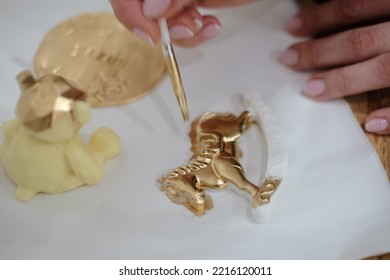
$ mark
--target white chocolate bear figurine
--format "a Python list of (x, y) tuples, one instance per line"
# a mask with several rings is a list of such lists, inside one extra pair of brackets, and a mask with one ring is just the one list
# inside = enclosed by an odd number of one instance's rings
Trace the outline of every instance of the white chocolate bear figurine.
[(117, 135), (111, 130), (107, 128), (100, 128), (93, 133), (88, 144), (84, 144), (79, 135), (78, 130), (90, 120), (91, 110), (86, 98), (86, 94), (61, 77), (53, 75), (48, 75), (36, 80), (29, 71), (25, 71), (16, 76), (21, 89), (21, 94), (16, 109), (16, 119), (3, 123), (0, 129), (4, 135), (4, 141), (0, 146), (0, 157), (7, 174), (17, 185), (16, 197), (22, 201), (29, 201), (36, 193), (41, 192), (53, 194), (70, 190), (84, 184), (92, 185), (97, 183), (102, 179), (104, 162), (118, 155), (120, 148), (120, 141)]

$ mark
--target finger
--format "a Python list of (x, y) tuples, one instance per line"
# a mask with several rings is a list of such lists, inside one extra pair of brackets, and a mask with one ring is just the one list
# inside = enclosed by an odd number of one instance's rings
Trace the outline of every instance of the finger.
[(364, 125), (366, 131), (378, 134), (390, 134), (390, 108), (382, 108), (384, 109), (377, 110), (369, 114), (366, 119)]
[(390, 52), (388, 52), (366, 61), (340, 68), (335, 69), (325, 72), (314, 74), (305, 85), (303, 89), (304, 94), (305, 94), (319, 100), (327, 100), (369, 91), (389, 87), (390, 85)]
[(161, 17), (165, 17), (165, 18), (169, 19), (176, 16), (188, 7), (197, 2), (193, 0), (145, 0), (143, 4), (143, 12), (145, 16), (150, 19), (157, 19)]
[(169, 21), (168, 24), (170, 35), (172, 40), (179, 40), (191, 38), (200, 30), (202, 29), (203, 25), (203, 17), (196, 9), (191, 7), (192, 8), (187, 8), (176, 17)]
[(127, 29), (132, 30), (134, 34), (150, 44), (159, 40), (160, 36), (160, 30), (158, 25), (155, 21), (147, 19), (143, 14), (142, 5), (143, 2), (134, 0), (110, 0), (115, 15), (118, 19)]
[(214, 37), (219, 34), (221, 29), (221, 25), (218, 19), (212, 16), (203, 16), (203, 27), (195, 33), (193, 37), (186, 39), (179, 40), (175, 40), (175, 43), (183, 47), (193, 47), (205, 42), (206, 41)]
[(280, 57), (280, 62), (297, 70), (307, 70), (339, 65), (338, 66), (366, 60), (385, 52), (390, 51), (390, 22), (388, 22), (367, 27), (359, 28), (344, 32), (328, 37), (297, 43), (289, 47)]
[(340, 0), (338, 1), (331, 1), (302, 11), (285, 23), (285, 29), (292, 34), (298, 36), (307, 36), (316, 35), (356, 23), (374, 19), (387, 18), (390, 10), (390, 1), (386, 0)]
[(250, 2), (254, 2), (257, 0), (200, 0), (199, 2), (198, 0), (198, 5), (204, 7), (212, 8), (223, 7), (231, 7), (243, 4), (252, 3)]

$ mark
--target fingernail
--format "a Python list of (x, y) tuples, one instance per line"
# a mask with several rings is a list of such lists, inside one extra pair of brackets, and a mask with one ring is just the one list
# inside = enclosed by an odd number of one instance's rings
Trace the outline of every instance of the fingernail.
[(303, 24), (303, 22), (301, 18), (296, 16), (286, 22), (284, 27), (286, 31), (293, 32), (297, 31), (302, 28)]
[(143, 12), (145, 16), (146, 17), (150, 19), (154, 19), (159, 17), (160, 16), (168, 9), (171, 4), (171, 0), (145, 0), (143, 6)]
[(176, 39), (185, 39), (190, 38), (194, 36), (194, 34), (189, 28), (184, 25), (176, 25), (169, 28), (169, 31), (171, 38)]
[(287, 49), (287, 50), (283, 52), (279, 58), (279, 61), (284, 64), (288, 66), (292, 66), (297, 64), (298, 62), (298, 54), (296, 50), (291, 49)]
[(303, 93), (309, 96), (311, 96), (313, 97), (322, 95), (325, 91), (325, 84), (322, 80), (318, 79), (314, 79), (306, 83), (303, 89)]
[(377, 119), (372, 119), (366, 122), (365, 125), (365, 130), (369, 132), (381, 132), (386, 130), (387, 128), (388, 130), (389, 125), (388, 121), (385, 119), (379, 118), (375, 118)]
[(135, 35), (143, 41), (149, 44), (150, 45), (154, 46), (154, 43), (151, 37), (146, 33), (142, 30), (138, 28), (134, 28), (132, 31), (134, 35)]
[(221, 30), (221, 26), (217, 24), (211, 24), (207, 26), (202, 30), (202, 34), (203, 38), (208, 39), (216, 36)]
[(195, 26), (196, 30), (200, 30), (203, 26), (203, 21), (199, 19), (195, 19), (194, 22), (195, 22)]

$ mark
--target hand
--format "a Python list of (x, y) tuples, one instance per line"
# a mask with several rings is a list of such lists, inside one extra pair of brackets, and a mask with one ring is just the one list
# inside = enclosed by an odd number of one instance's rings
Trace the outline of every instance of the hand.
[[(317, 36), (323, 34), (328, 35), (294, 44), (287, 49), (280, 57), (281, 62), (294, 69), (300, 71), (322, 69), (321, 71), (312, 75), (304, 87), (302, 92), (318, 100), (328, 100), (383, 88), (390, 87), (390, 22), (388, 18), (388, 12), (390, 8), (390, 1), (386, 0), (333, 0), (328, 2), (300, 12), (286, 23), (286, 29), (295, 36)], [(390, 108), (383, 108), (369, 114), (365, 121), (365, 129), (370, 132), (381, 134), (390, 134)]]
[(257, 0), (110, 0), (112, 6), (115, 14), (119, 21), (136, 35), (148, 43), (153, 44), (159, 40), (161, 35), (157, 19), (163, 17), (167, 19), (171, 38), (175, 43), (184, 47), (192, 47), (216, 36), (220, 31), (221, 25), (218, 19), (213, 16), (201, 15), (197, 8), (202, 7), (208, 7), (212, 8), (219, 7), (227, 7), (252, 2)]

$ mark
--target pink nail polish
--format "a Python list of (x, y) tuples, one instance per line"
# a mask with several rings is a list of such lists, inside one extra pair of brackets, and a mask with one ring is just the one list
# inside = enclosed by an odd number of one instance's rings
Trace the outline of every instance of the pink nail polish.
[(146, 17), (150, 19), (155, 19), (159, 17), (164, 14), (164, 12), (168, 9), (171, 4), (172, 0), (145, 0), (143, 6), (143, 12), (145, 16)]
[(149, 44), (150, 45), (154, 46), (154, 43), (151, 37), (146, 33), (142, 30), (138, 28), (134, 28), (132, 31), (134, 35), (135, 35), (143, 41)]
[(303, 27), (303, 22), (301, 18), (297, 17), (294, 17), (292, 18), (286, 22), (285, 27), (284, 25), (285, 30), (290, 31), (288, 32), (293, 32), (297, 31)]
[(320, 79), (315, 79), (306, 83), (306, 84), (303, 89), (303, 93), (309, 96), (315, 97), (324, 94), (325, 90), (325, 83)]
[(381, 132), (386, 130), (387, 128), (388, 130), (389, 125), (388, 121), (385, 119), (380, 118), (376, 118), (370, 120), (365, 123), (365, 130), (367, 130), (369, 132)]
[(194, 36), (194, 34), (189, 28), (184, 25), (176, 25), (169, 28), (169, 31), (171, 38), (176, 39), (185, 39), (190, 38)]
[(297, 51), (296, 51), (292, 49), (289, 49), (284, 52), (283, 52), (279, 58), (279, 61), (285, 65), (290, 66), (296, 65), (298, 62), (298, 55)]
[(207, 26), (201, 31), (202, 33), (203, 38), (208, 39), (216, 36), (221, 30), (221, 26), (216, 24), (211, 24)]

